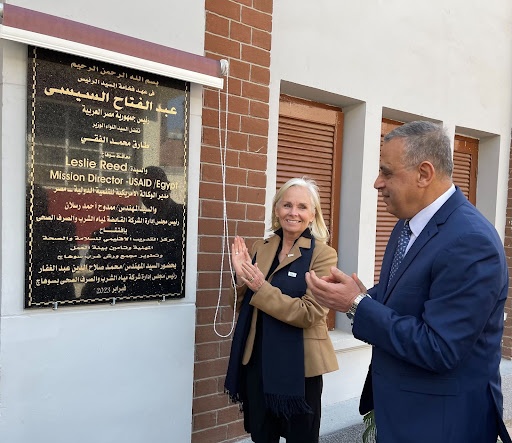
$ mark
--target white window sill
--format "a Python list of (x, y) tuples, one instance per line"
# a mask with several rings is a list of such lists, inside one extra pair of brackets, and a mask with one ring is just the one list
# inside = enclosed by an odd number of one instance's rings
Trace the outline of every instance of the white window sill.
[(348, 352), (355, 349), (362, 348), (367, 348), (371, 346), (355, 338), (354, 337), (351, 332), (347, 332), (339, 329), (334, 329), (336, 330), (329, 331), (329, 335), (333, 344), (334, 348), (336, 352)]

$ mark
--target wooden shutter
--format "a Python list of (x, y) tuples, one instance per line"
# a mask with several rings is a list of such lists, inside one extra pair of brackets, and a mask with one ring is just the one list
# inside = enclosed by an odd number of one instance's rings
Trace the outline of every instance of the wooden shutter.
[(479, 139), (471, 138), (456, 134), (454, 142), (454, 159), (453, 182), (462, 189), (461, 190), (472, 204), (476, 206), (476, 191), (477, 183), (478, 161)]
[[(386, 210), (386, 206), (379, 191), (377, 206), (376, 238), (375, 251), (375, 263), (374, 278), (375, 284), (379, 280), (382, 262), (387, 243), (392, 230), (397, 221), (397, 218)], [(385, 135), (403, 124), (402, 122), (386, 119), (382, 119), (380, 145), (382, 148), (383, 140)]]
[[(329, 244), (336, 249), (338, 244), (339, 202), (341, 179), (341, 167), (343, 114), (341, 109), (288, 96), (282, 95), (280, 99), (278, 137), (276, 190), (291, 178), (306, 176), (315, 180), (319, 186), (322, 212), (327, 226), (331, 235)], [(334, 328), (334, 312), (330, 312), (328, 323), (329, 330)]]

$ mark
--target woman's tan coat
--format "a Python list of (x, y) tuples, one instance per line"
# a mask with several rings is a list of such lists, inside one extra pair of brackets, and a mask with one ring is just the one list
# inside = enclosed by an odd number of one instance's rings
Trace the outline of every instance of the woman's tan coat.
[[(304, 329), (305, 377), (311, 377), (338, 370), (338, 365), (333, 346), (328, 334), (326, 319), (328, 309), (319, 305), (308, 288), (303, 297), (297, 298), (289, 297), (271, 284), (273, 275), (282, 268), (300, 257), (300, 248), (311, 248), (311, 239), (304, 237), (300, 237), (289, 253), (263, 285), (252, 297), (250, 304), (254, 306), (250, 329), (243, 357), (242, 364), (246, 365), (251, 357), (255, 338), (258, 309), (283, 322)], [(314, 270), (318, 276), (330, 275), (330, 267), (337, 265), (337, 254), (334, 249), (324, 243), (316, 242), (309, 270)], [(280, 238), (277, 234), (265, 241), (261, 240), (256, 242), (252, 249), (252, 256), (257, 253), (257, 263), (263, 275), (267, 275), (275, 256), (280, 243)], [(237, 311), (240, 307), (247, 288), (246, 284), (236, 288), (237, 298)]]

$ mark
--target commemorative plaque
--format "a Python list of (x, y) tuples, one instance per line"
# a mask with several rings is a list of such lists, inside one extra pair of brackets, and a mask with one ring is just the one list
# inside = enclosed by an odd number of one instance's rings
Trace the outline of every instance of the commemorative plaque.
[(25, 308), (91, 303), (135, 301), (184, 297), (185, 274), (188, 107), (188, 83), (131, 69), (35, 47), (29, 47), (28, 68), (27, 184), (26, 191), (26, 280)]

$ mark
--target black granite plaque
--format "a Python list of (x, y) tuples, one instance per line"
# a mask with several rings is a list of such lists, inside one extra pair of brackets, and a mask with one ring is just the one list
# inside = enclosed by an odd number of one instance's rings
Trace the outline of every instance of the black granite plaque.
[(29, 47), (28, 68), (28, 111), (26, 217), (26, 287), (25, 304), (26, 308), (74, 304), (149, 300), (184, 297), (185, 268), (188, 108), (188, 83), (127, 68), (39, 48)]

